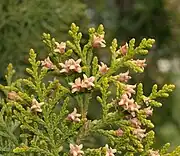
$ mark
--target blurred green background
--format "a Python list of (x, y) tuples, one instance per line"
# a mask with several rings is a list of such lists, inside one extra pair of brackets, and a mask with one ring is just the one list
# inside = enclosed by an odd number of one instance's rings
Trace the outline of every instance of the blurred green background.
[[(163, 108), (156, 109), (153, 120), (156, 125), (156, 133), (157, 137), (156, 142), (156, 146), (159, 147), (164, 143), (169, 142), (172, 144), (172, 148), (180, 144), (180, 102), (180, 96), (177, 94), (180, 94), (180, 43), (180, 4), (179, 0), (0, 0), (0, 80), (2, 84), (4, 80), (3, 76), (6, 67), (9, 62), (12, 62), (19, 76), (24, 75), (24, 68), (27, 64), (28, 52), (29, 48), (34, 48), (43, 57), (47, 51), (41, 40), (41, 36), (43, 32), (47, 32), (51, 34), (59, 41), (64, 41), (68, 38), (67, 33), (71, 23), (74, 22), (81, 27), (79, 28), (87, 38), (87, 28), (93, 26), (97, 26), (102, 23), (105, 27), (106, 33), (105, 39), (109, 45), (114, 37), (116, 37), (121, 45), (133, 37), (136, 39), (137, 43), (144, 37), (148, 38), (149, 37), (156, 39), (156, 43), (147, 57), (148, 65), (145, 73), (134, 77), (133, 81), (143, 82), (147, 94), (149, 93), (153, 84), (156, 83), (161, 86), (165, 83), (173, 83), (176, 85), (176, 89), (172, 95), (168, 100), (163, 100), (164, 104)], [(108, 64), (108, 57), (104, 55), (100, 58)], [(109, 49), (105, 49), (105, 53)]]

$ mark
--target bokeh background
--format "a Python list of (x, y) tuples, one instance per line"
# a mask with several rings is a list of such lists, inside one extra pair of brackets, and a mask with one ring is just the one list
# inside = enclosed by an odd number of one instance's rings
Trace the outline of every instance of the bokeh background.
[[(29, 48), (34, 48), (40, 55), (40, 57), (46, 54), (47, 50), (40, 39), (43, 32), (47, 32), (51, 34), (59, 41), (64, 41), (68, 38), (67, 33), (71, 23), (74, 22), (79, 25), (86, 38), (87, 34), (87, 27), (97, 26), (102, 23), (105, 27), (106, 33), (105, 39), (109, 45), (115, 36), (119, 41), (120, 45), (132, 38), (136, 39), (137, 43), (144, 37), (148, 38), (150, 37), (155, 39), (156, 43), (147, 57), (148, 65), (144, 74), (135, 76), (133, 81), (142, 82), (145, 86), (145, 93), (149, 93), (153, 84), (156, 83), (161, 86), (165, 83), (173, 83), (176, 85), (176, 89), (172, 95), (167, 100), (163, 100), (164, 106), (155, 110), (155, 115), (152, 119), (156, 126), (156, 147), (161, 147), (165, 142), (170, 142), (173, 148), (179, 144), (180, 146), (180, 63), (180, 0), (0, 0), (0, 82), (4, 83), (4, 74), (6, 67), (9, 62), (13, 63), (17, 72), (18, 76), (24, 75), (24, 68), (27, 64), (28, 52)], [(100, 54), (101, 59), (108, 63), (108, 57)]]

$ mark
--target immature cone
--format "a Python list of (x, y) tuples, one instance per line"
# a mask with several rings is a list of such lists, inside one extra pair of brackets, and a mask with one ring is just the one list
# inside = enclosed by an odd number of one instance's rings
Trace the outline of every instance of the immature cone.
[(81, 91), (82, 87), (82, 83), (81, 78), (77, 78), (77, 80), (76, 78), (74, 83), (69, 83), (70, 86), (71, 84), (72, 92), (71, 90), (72, 93), (79, 92)]
[(124, 110), (126, 110), (130, 113), (131, 113), (132, 116), (135, 117), (135, 112), (139, 112), (138, 111), (140, 107), (134, 100), (132, 97), (130, 100), (127, 94), (123, 94), (121, 97), (121, 99), (118, 104), (120, 106), (124, 108)]
[(123, 135), (124, 134), (123, 130), (119, 128), (119, 129), (115, 131), (115, 135), (119, 137)]
[(160, 156), (159, 151), (157, 151), (149, 150), (149, 155), (147, 156)]
[(85, 89), (86, 89), (90, 90), (93, 86), (94, 88), (94, 83), (93, 82), (95, 81), (95, 77), (93, 76), (92, 76), (88, 78), (84, 73), (83, 75), (84, 79), (82, 81), (81, 78), (79, 78), (75, 79), (75, 82), (73, 83), (68, 83), (71, 85), (72, 91), (71, 90), (72, 93), (77, 92), (79, 92)]
[(83, 145), (82, 144), (78, 145), (76, 145), (70, 144), (70, 156), (81, 156), (85, 153), (81, 150), (83, 147)]
[(74, 71), (80, 73), (82, 72), (81, 66), (80, 65), (81, 59), (76, 60), (76, 61), (72, 59), (68, 59), (70, 60), (66, 60), (64, 64), (63, 63), (59, 63), (59, 64), (62, 68), (60, 71), (60, 73), (69, 73), (70, 71)]
[(45, 103), (43, 102), (40, 103), (34, 98), (32, 101), (31, 111), (36, 112), (42, 112), (41, 106)]
[(121, 106), (126, 110), (130, 109), (129, 108), (129, 104), (130, 105), (134, 103), (134, 99), (128, 99), (130, 98), (126, 95), (128, 94), (123, 94), (121, 97), (121, 99), (118, 104), (120, 106)]
[(99, 66), (99, 71), (103, 76), (106, 72), (107, 74), (107, 72), (109, 69), (106, 64), (103, 63), (103, 62), (99, 62), (102, 64), (97, 66)]
[(51, 61), (49, 57), (48, 57), (43, 61), (41, 61), (41, 65), (44, 67), (48, 68), (49, 69), (55, 69), (55, 66)]
[(136, 65), (144, 70), (144, 66), (145, 67), (148, 65), (144, 62), (146, 62), (146, 59), (141, 60), (137, 59), (138, 60), (132, 60), (132, 62), (136, 64)]
[(119, 50), (122, 55), (126, 55), (128, 51), (128, 44), (127, 43), (121, 47), (120, 48)]
[(125, 88), (125, 93), (129, 96), (127, 97), (131, 97), (131, 95), (136, 93), (136, 91), (134, 90), (136, 87), (136, 85), (126, 85)]
[(92, 88), (93, 86), (94, 88), (94, 83), (93, 82), (95, 81), (95, 77), (93, 76), (92, 76), (88, 78), (85, 74), (83, 74), (84, 80), (83, 78), (82, 84), (82, 88), (87, 88), (88, 90)]
[(129, 76), (129, 71), (128, 71), (124, 73), (120, 73), (117, 77), (117, 80), (121, 82), (127, 82), (130, 78), (131, 80), (131, 76)]
[(106, 41), (104, 39), (104, 35), (94, 35), (93, 38), (92, 46), (95, 48), (106, 47)]
[(113, 154), (117, 152), (117, 150), (115, 149), (110, 148), (112, 147), (109, 148), (108, 144), (105, 145), (106, 151), (106, 156), (116, 156)]
[(79, 116), (80, 118), (81, 116), (82, 115), (77, 113), (77, 109), (75, 108), (74, 107), (74, 111), (68, 115), (67, 119), (71, 121), (78, 122), (80, 122)]
[(15, 101), (19, 99), (20, 98), (18, 94), (14, 91), (10, 91), (12, 92), (9, 92), (7, 96), (9, 100), (15, 100)]
[(148, 116), (152, 116), (153, 112), (153, 108), (149, 107), (145, 108), (144, 107), (144, 111), (147, 116), (148, 118)]
[(60, 42), (62, 43), (55, 42), (56, 46), (56, 49), (55, 47), (54, 52), (57, 52), (63, 54), (65, 52), (66, 44), (65, 42)]
[(146, 133), (145, 135), (146, 129), (136, 128), (138, 129), (134, 129), (133, 131), (133, 134), (137, 136), (139, 140), (143, 139), (146, 135)]
[(140, 128), (141, 124), (141, 122), (136, 118), (131, 118), (130, 121), (133, 127), (136, 128)]

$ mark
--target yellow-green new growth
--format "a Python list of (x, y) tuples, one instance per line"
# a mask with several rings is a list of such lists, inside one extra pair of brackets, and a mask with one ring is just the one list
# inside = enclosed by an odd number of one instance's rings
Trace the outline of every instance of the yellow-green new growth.
[[(168, 153), (169, 144), (167, 144), (161, 149), (153, 149), (155, 134), (153, 130), (154, 126), (149, 117), (153, 115), (153, 108), (162, 106), (162, 104), (156, 100), (163, 97), (168, 97), (170, 92), (174, 90), (175, 86), (165, 84), (159, 91), (156, 83), (153, 87), (150, 95), (144, 95), (142, 83), (130, 84), (132, 76), (132, 71), (139, 72), (143, 72), (146, 66), (146, 59), (138, 59), (138, 55), (146, 55), (154, 43), (154, 39), (143, 39), (136, 48), (135, 43), (135, 38), (123, 45), (118, 45), (118, 41), (114, 39), (109, 49), (111, 56), (110, 62), (107, 64), (97, 57), (95, 52), (100, 48), (104, 48), (109, 47), (106, 41), (105, 32), (102, 24), (97, 29), (93, 28), (89, 28), (89, 37), (86, 43), (82, 42), (83, 35), (79, 31), (79, 27), (73, 23), (69, 31), (72, 40), (58, 42), (49, 34), (43, 33), (43, 41), (47, 47), (49, 52), (47, 56), (43, 60), (39, 60), (35, 51), (32, 48), (29, 53), (29, 59), (30, 67), (26, 68), (27, 77), (21, 78), (14, 80), (13, 76), (15, 72), (11, 64), (8, 67), (6, 77), (7, 85), (0, 85), (4, 97), (0, 101), (0, 153), (6, 156), (26, 155), (63, 156), (81, 156), (79, 155), (96, 156), (102, 155), (113, 156), (120, 154), (126, 156), (133, 156), (137, 155), (144, 156), (175, 156), (180, 154), (179, 146), (175, 151)], [(102, 107), (97, 111), (98, 115), (90, 119), (89, 114), (93, 103)], [(102, 146), (97, 144), (97, 136), (104, 141)]]

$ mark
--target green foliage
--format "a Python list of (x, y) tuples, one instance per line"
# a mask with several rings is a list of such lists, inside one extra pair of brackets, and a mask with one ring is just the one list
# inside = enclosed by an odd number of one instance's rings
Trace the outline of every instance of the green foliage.
[[(48, 57), (43, 61), (37, 60), (37, 54), (32, 48), (29, 53), (29, 62), (31, 66), (25, 69), (29, 76), (13, 80), (13, 76), (15, 72), (11, 64), (8, 66), (6, 75), (7, 85), (0, 85), (0, 88), (5, 97), (1, 99), (0, 126), (0, 154), (7, 155), (27, 155), (31, 156), (35, 155), (56, 156), (62, 155), (65, 156), (70, 155), (74, 156), (81, 155), (90, 155), (97, 156), (104, 155), (108, 156), (117, 154), (128, 156), (140, 155), (145, 156), (161, 155), (174, 156), (180, 154), (179, 148), (168, 154), (169, 143), (159, 150), (153, 150), (153, 146), (155, 139), (154, 126), (149, 118), (153, 113), (153, 107), (159, 107), (162, 105), (158, 100), (163, 97), (168, 97), (170, 92), (172, 92), (175, 86), (166, 84), (159, 91), (156, 83), (152, 89), (152, 93), (148, 96), (144, 96), (142, 83), (131, 85), (127, 83), (130, 78), (129, 73), (134, 72), (143, 72), (146, 65), (145, 60), (135, 59), (140, 55), (145, 55), (154, 42), (154, 39), (144, 39), (140, 42), (139, 46), (135, 47), (135, 40), (133, 39), (127, 44), (118, 48), (117, 40), (114, 39), (110, 48), (111, 58), (111, 62), (109, 67), (101, 61), (99, 64), (98, 57), (94, 54), (95, 49), (105, 47), (104, 33), (104, 28), (101, 24), (97, 29), (89, 28), (89, 38), (86, 44), (81, 46), (82, 34), (77, 26), (73, 23), (68, 34), (73, 38), (63, 43), (59, 43), (48, 34), (43, 33), (43, 41), (49, 49)], [(94, 95), (98, 91), (99, 95), (95, 97), (101, 106), (99, 114), (100, 118), (89, 119), (88, 114)], [(92, 137), (96, 141), (95, 135), (99, 135), (105, 139), (105, 145), (97, 146), (91, 142)], [(116, 93), (112, 94), (111, 86), (115, 87)], [(125, 68), (129, 71), (125, 73), (118, 73)], [(69, 107), (73, 107), (74, 111), (72, 113)]]

